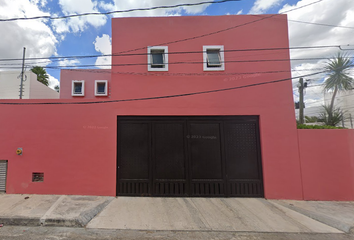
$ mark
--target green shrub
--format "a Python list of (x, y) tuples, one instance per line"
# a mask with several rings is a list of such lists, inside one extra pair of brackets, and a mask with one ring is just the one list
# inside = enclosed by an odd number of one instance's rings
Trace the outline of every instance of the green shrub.
[(297, 128), (300, 129), (346, 129), (342, 127), (329, 126), (327, 125), (309, 125), (301, 124), (297, 124)]

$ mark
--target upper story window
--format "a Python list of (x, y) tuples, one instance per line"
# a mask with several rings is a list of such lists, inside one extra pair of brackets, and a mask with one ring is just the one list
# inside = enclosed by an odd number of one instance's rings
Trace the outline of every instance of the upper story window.
[(73, 80), (72, 83), (72, 96), (84, 96), (84, 86), (85, 88), (84, 82), (85, 84), (84, 80)]
[(168, 71), (168, 47), (166, 46), (150, 46), (152, 47), (148, 47), (148, 55), (147, 53), (148, 59), (148, 71)]
[(95, 96), (107, 96), (108, 94), (108, 90), (107, 92), (108, 87), (108, 83), (107, 80), (95, 80)]
[(220, 45), (215, 45), (213, 46), (203, 46), (203, 67), (204, 71), (221, 71), (225, 70), (224, 55), (224, 46)]

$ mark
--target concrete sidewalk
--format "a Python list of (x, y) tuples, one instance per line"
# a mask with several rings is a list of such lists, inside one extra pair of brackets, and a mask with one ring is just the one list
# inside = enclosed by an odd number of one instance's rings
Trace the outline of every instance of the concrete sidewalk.
[(246, 198), (140, 198), (122, 197), (114, 200), (96, 217), (87, 225), (87, 228), (116, 229), (143, 230), (166, 230), (189, 231), (226, 231), (249, 232), (275, 232), (320, 233), (341, 233), (342, 231), (307, 216), (273, 201), (269, 201), (264, 199)]
[(30, 226), (54, 226), (77, 227), (84, 227), (95, 216), (115, 198), (113, 197), (81, 196), (53, 195), (19, 195), (15, 194), (11, 195), (4, 194), (0, 194), (0, 223), (7, 225)]
[(30, 195), (12, 195), (0, 194), (0, 222), (5, 225), (34, 226), (86, 227), (92, 229), (148, 230), (167, 231), (212, 231), (235, 232), (265, 232), (272, 233), (276, 232), (291, 233), (319, 233), (340, 234), (344, 232), (349, 232), (354, 225), (354, 202), (319, 202), (275, 200), (236, 198), (169, 198), (117, 197), (80, 196)]

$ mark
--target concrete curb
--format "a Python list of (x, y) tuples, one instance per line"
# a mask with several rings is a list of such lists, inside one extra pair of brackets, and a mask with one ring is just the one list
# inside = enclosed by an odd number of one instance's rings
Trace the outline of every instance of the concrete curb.
[(99, 213), (115, 198), (113, 197), (106, 200), (102, 203), (98, 205), (94, 208), (87, 210), (81, 213), (77, 218), (68, 220), (69, 219), (55, 219), (49, 218), (45, 219), (45, 221), (41, 223), (42, 226), (71, 227), (84, 227)]
[(39, 218), (27, 218), (14, 216), (12, 217), (0, 217), (0, 224), (8, 225), (17, 226), (39, 226), (40, 224)]
[(300, 213), (315, 220), (335, 228), (345, 232), (348, 233), (354, 231), (354, 226), (346, 223), (344, 222), (340, 222), (336, 219), (334, 219), (328, 216), (329, 215), (321, 214), (321, 213), (308, 210), (286, 203), (279, 201), (277, 201), (277, 203), (283, 206)]
[(106, 200), (102, 203), (94, 207), (83, 212), (78, 216), (74, 218), (70, 219), (51, 218), (47, 218), (44, 220), (40, 217), (33, 218), (29, 217), (19, 217), (15, 216), (7, 217), (0, 217), (0, 223), (5, 225), (16, 226), (44, 226), (67, 227), (80, 227), (78, 228), (84, 227), (99, 213), (115, 198), (111, 197)]

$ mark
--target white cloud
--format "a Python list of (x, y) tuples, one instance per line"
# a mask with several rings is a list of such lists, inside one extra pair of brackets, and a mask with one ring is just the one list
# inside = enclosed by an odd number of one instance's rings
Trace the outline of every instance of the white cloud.
[[(23, 47), (26, 47), (26, 58), (31, 57), (49, 57), (56, 53), (56, 45), (58, 42), (50, 27), (48, 27), (45, 20), (29, 20), (27, 21), (12, 21), (0, 23), (0, 30), (1, 34), (0, 41), (0, 48), (1, 58), (22, 58), (23, 52)], [(42, 15), (50, 15), (50, 13), (40, 10), (38, 6), (42, 4), (42, 1), (18, 0), (0, 0), (0, 18), (30, 17)]]
[[(92, 26), (96, 28), (100, 27), (106, 24), (107, 21), (107, 17), (103, 15), (91, 15), (89, 16), (74, 17), (66, 19), (54, 20), (52, 24), (53, 27), (57, 33), (72, 32), (78, 32), (83, 31), (89, 27), (87, 26)], [(69, 15), (85, 13), (98, 13), (100, 12), (97, 7), (97, 2), (89, 0), (59, 0), (59, 4), (64, 15)]]
[(249, 12), (249, 14), (260, 14), (265, 13), (265, 12), (273, 7), (280, 5), (280, 3), (284, 0), (256, 0), (253, 6)]
[(76, 59), (65, 59), (58, 61), (57, 65), (59, 65), (61, 67), (74, 66), (79, 63), (80, 63), (80, 61)]
[(31, 2), (42, 7), (45, 7), (47, 3), (47, 0), (31, 0)]
[(95, 42), (94, 41), (95, 49), (95, 50), (102, 53), (103, 54), (110, 54), (111, 52), (111, 39), (109, 35), (105, 34), (103, 34), (102, 37), (97, 36)]
[[(353, 29), (338, 28), (321, 26), (310, 24), (292, 22), (292, 20), (347, 26), (354, 26), (354, 0), (337, 0), (335, 4), (331, 1), (323, 1), (288, 13), (289, 25), (289, 32), (290, 46), (294, 47), (303, 46), (315, 46), (338, 45), (343, 46), (347, 44), (354, 44), (353, 36)], [(299, 76), (321, 71), (326, 63), (325, 59), (321, 60), (312, 60), (292, 61), (293, 77)], [(321, 48), (315, 49), (290, 50), (290, 55), (292, 59), (307, 58), (326, 58), (335, 56), (340, 49), (338, 48)], [(312, 87), (307, 89), (307, 94), (305, 97), (306, 106), (318, 106), (323, 104), (323, 87)], [(279, 12), (286, 11), (309, 4), (314, 2), (314, 0), (301, 0), (293, 5), (286, 4)], [(324, 74), (307, 77), (314, 80), (308, 86), (315, 85), (322, 83), (326, 76)], [(294, 92), (294, 99), (297, 100), (298, 98), (297, 88), (298, 78), (293, 80)], [(311, 69), (307, 71), (302, 71), (305, 69)], [(353, 55), (352, 51), (349, 55)]]
[(59, 20), (55, 20), (52, 22), (52, 26), (55, 32), (59, 34), (65, 33), (70, 31), (69, 25), (67, 24), (66, 20), (62, 19), (57, 19)]
[(236, 15), (241, 15), (243, 13), (243, 9), (242, 9), (236, 13), (238, 14)]
[[(110, 54), (111, 54), (111, 39), (109, 35), (105, 34), (103, 34), (102, 37), (97, 36), (95, 41), (93, 43), (95, 46), (95, 50), (105, 55)], [(98, 57), (96, 60), (95, 64), (98, 65), (110, 65), (111, 63), (111, 56), (107, 56), (103, 57)], [(104, 68), (108, 69), (112, 67), (108, 66), (97, 66), (100, 68)]]
[(54, 87), (58, 85), (59, 85), (59, 80), (49, 74), (48, 73), (49, 79), (48, 78), (49, 82), (48, 88), (49, 87), (55, 90)]
[[(135, 0), (126, 1), (116, 0), (112, 0), (112, 3), (106, 3), (102, 1), (99, 2), (98, 5), (100, 8), (106, 11), (114, 11), (131, 9), (140, 8), (148, 8), (156, 6), (171, 6), (186, 3), (186, 0), (171, 0), (167, 1), (163, 0), (151, 0), (147, 1)], [(206, 4), (202, 5), (192, 6), (187, 6), (170, 9), (160, 9), (145, 11), (137, 11), (125, 13), (120, 13), (112, 15), (115, 17), (120, 17), (143, 16), (161, 16), (180, 15), (182, 11), (188, 14), (199, 14), (203, 12), (210, 4)], [(188, 3), (191, 4), (200, 2), (200, 0), (189, 0)]]

